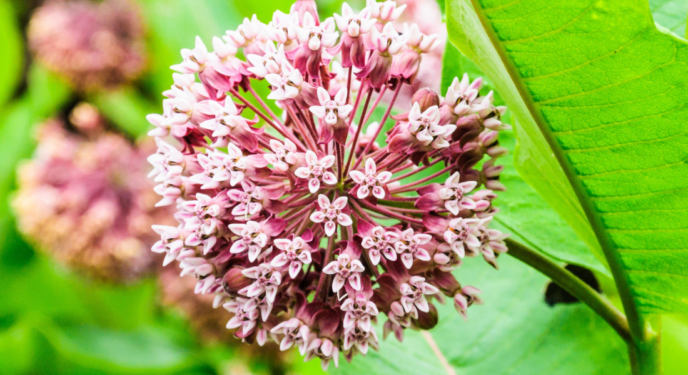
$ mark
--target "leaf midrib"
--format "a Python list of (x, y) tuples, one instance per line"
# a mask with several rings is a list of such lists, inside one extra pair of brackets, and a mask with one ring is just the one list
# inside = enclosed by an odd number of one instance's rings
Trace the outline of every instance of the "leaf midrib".
[[(567, 161), (563, 150), (548, 127), (534, 99), (521, 80), (520, 75), (511, 61), (502, 45), (502, 41), (497, 36), (486, 17), (484, 11), (477, 0), (469, 0), (485, 33), (491, 42), (514, 86), (523, 100), (526, 109), (537, 125), (540, 132), (544, 137), (562, 169), (569, 183), (573, 189), (580, 204), (602, 249), (615, 281), (633, 336), (641, 339), (646, 336), (641, 317), (634, 302), (627, 274), (624, 271), (619, 254), (615, 252), (610, 239), (606, 234), (606, 229), (603, 225), (601, 219), (594, 214), (593, 206), (589, 200), (581, 181), (577, 177), (571, 166)], [(587, 12), (588, 7), (581, 12)], [(644, 29), (640, 34), (648, 31)]]

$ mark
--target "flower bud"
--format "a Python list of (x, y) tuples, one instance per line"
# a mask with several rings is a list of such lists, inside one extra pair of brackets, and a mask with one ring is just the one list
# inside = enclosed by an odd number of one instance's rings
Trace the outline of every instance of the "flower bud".
[(223, 277), (222, 282), (223, 288), (227, 294), (232, 295), (237, 295), (238, 291), (252, 284), (253, 280), (247, 277), (242, 273), (243, 269), (238, 267), (231, 267), (226, 273)]
[(415, 319), (414, 322), (417, 327), (424, 330), (428, 330), (433, 328), (437, 325), (438, 321), (438, 313), (436, 308), (433, 304), (429, 304), (429, 311), (427, 312), (418, 311), (418, 319)]
[(411, 101), (412, 103), (416, 102), (419, 104), (421, 112), (423, 112), (427, 109), (433, 106), (439, 106), (440, 102), (440, 98), (438, 93), (433, 90), (429, 88), (423, 88), (416, 91), (413, 95)]

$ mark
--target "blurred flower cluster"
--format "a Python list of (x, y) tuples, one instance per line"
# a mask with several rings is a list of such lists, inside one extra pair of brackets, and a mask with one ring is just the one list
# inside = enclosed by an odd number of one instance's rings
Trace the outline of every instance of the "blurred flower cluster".
[(151, 268), (152, 255), (148, 249), (156, 240), (147, 228), (153, 223), (168, 220), (169, 210), (154, 207), (156, 198), (146, 177), (147, 165), (142, 159), (150, 148), (139, 148), (123, 136), (106, 130), (104, 121), (95, 108), (88, 104), (79, 104), (70, 113), (68, 126), (63, 120), (55, 119), (49, 120), (39, 127), (38, 144), (34, 158), (20, 166), (18, 174), (18, 190), (13, 202), (20, 230), (42, 249), (69, 266), (100, 279), (117, 282), (134, 280)]
[(36, 10), (29, 23), (28, 36), (30, 47), (38, 60), (52, 70), (66, 77), (72, 85), (81, 90), (113, 87), (133, 80), (141, 73), (145, 66), (144, 26), (136, 7), (127, 0), (106, 0), (100, 3), (85, 1), (49, 0)]
[[(510, 128), (500, 120), (507, 108), (494, 105), (493, 92), (481, 96), (482, 79), (456, 78), (443, 97), (431, 89), (416, 89), (405, 106), (410, 111), (392, 116), (402, 88), (415, 84), (423, 58), (440, 44), (438, 35), (422, 33), (416, 24), (394, 25), (406, 9), (392, 1), (371, 1), (358, 13), (345, 3), (340, 14), (320, 20), (314, 1), (298, 0), (288, 14), (277, 10), (267, 25), (256, 18), (246, 19), (238, 28), (212, 40), (213, 53), (199, 37), (194, 48), (181, 50), (182, 62), (172, 67), (174, 84), (164, 93), (163, 113), (148, 116), (159, 151), (148, 157), (161, 199), (158, 206), (175, 206), (178, 225), (153, 225), (161, 239), (151, 249), (165, 255), (164, 266), (178, 260), (182, 275), (196, 276), (195, 293), (214, 295), (213, 307), (223, 307), (232, 314), (226, 326), (247, 343), (277, 341), (283, 351), (295, 345), (307, 359), (318, 357), (325, 369), (343, 353), (346, 359), (379, 347), (374, 324), (383, 313), (387, 318), (383, 330), (402, 340), (405, 328), (430, 329), (439, 321), (433, 302), (451, 298), (458, 312), (465, 316), (469, 306), (480, 301), (478, 288), (461, 285), (452, 272), (467, 258), (479, 255), (496, 268), (498, 255), (506, 251), (503, 232), (490, 228), (497, 191), (505, 189), (498, 179), (503, 168), (494, 164), (507, 151), (498, 144), (498, 131)], [(378, 105), (385, 112), (377, 123), (371, 117)], [(269, 86), (267, 101), (257, 91)], [(386, 92), (392, 95), (388, 103), (380, 104)], [(385, 130), (386, 143), (377, 137)]]

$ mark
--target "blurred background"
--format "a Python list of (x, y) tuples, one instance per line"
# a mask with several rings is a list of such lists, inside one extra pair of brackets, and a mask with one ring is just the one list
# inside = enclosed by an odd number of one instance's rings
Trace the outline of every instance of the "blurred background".
[[(254, 14), (267, 23), (275, 10), (289, 11), (291, 0), (0, 0), (0, 211), (0, 374), (322, 374), (318, 361), (304, 363), (296, 350), (281, 353), (275, 346), (257, 347), (242, 345), (225, 328), (229, 313), (213, 309), (211, 301), (193, 294), (194, 278), (179, 278), (177, 266), (161, 267), (162, 260), (149, 250), (156, 239), (149, 226), (172, 217), (168, 211), (153, 207), (158, 199), (146, 174), (152, 169), (145, 160), (153, 146), (145, 133), (151, 128), (144, 116), (161, 112), (161, 93), (172, 85), (170, 66), (181, 61), (180, 48), (192, 47), (197, 34), (207, 42)], [(408, 6), (405, 14), (427, 34), (446, 35), (438, 0), (397, 0)], [(679, 374), (688, 345), (688, 327), (675, 318), (668, 321), (672, 334), (664, 336), (668, 374)], [(443, 45), (425, 58), (416, 85), (439, 89)], [(322, 15), (341, 11), (341, 0), (317, 0)], [(355, 10), (364, 7), (365, 0), (348, 1)]]
[[(229, 313), (212, 308), (212, 301), (193, 294), (194, 277), (180, 278), (177, 266), (161, 267), (162, 260), (149, 250), (156, 238), (149, 226), (171, 219), (171, 212), (153, 207), (158, 198), (147, 175), (151, 168), (145, 158), (156, 149), (146, 134), (151, 127), (144, 116), (161, 112), (161, 93), (172, 85), (170, 66), (181, 61), (180, 49), (193, 46), (196, 34), (208, 42), (255, 14), (267, 24), (276, 8), (288, 13), (292, 0), (0, 0), (0, 197), (0, 374), (322, 374), (318, 361), (304, 363), (296, 350), (280, 353), (276, 346), (255, 347), (242, 344), (225, 329)], [(440, 8), (435, 0), (409, 0), (407, 14), (425, 15), (416, 21), (426, 33), (445, 33)], [(330, 15), (341, 10), (341, 0), (317, 1), (321, 12)], [(440, 75), (427, 73), (417, 83), (439, 88)], [(425, 64), (434, 65), (433, 73), (441, 70), (442, 45)], [(365, 7), (365, 0), (349, 1), (354, 9)]]

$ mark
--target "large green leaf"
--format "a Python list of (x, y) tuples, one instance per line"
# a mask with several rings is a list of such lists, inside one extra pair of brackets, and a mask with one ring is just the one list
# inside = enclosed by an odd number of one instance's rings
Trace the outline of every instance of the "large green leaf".
[(439, 306), (440, 324), (428, 333), (407, 330), (403, 343), (398, 343), (393, 336), (382, 342), (379, 353), (371, 351), (364, 357), (358, 356), (349, 364), (345, 364), (331, 372), (337, 374), (366, 374), (372, 371), (378, 375), (412, 374), (489, 375), (510, 374), (551, 374), (564, 375), (623, 374), (628, 373), (625, 344), (614, 333), (605, 322), (584, 305), (548, 307), (543, 301), (542, 288), (546, 281), (545, 277), (511, 257), (500, 258), (501, 270), (497, 272), (481, 262), (469, 262), (456, 272), (462, 282), (482, 288), (485, 305), (471, 307), (468, 321), (464, 322), (451, 305)]
[[(611, 276), (608, 270), (563, 219), (544, 201), (542, 197), (519, 176), (514, 167), (513, 154), (516, 147), (516, 141), (512, 132), (502, 131), (500, 135), (500, 145), (509, 149), (510, 154), (500, 159), (498, 164), (504, 165), (505, 169), (500, 178), (507, 188), (507, 192), (499, 192), (498, 205), (501, 211), (495, 218), (494, 223), (502, 230), (511, 234), (517, 240), (557, 260), (580, 265), (597, 271), (607, 276)], [(483, 75), (477, 66), (460, 53), (451, 43), (447, 43), (443, 57), (442, 92), (446, 92), (453, 78), (466, 73), (473, 79)], [(484, 84), (481, 93), (484, 95), (495, 87), (488, 77), (484, 77)], [(494, 98), (499, 106), (505, 103), (497, 91)], [(511, 115), (508, 111), (503, 120), (509, 124)]]
[(110, 330), (88, 325), (61, 325), (43, 316), (31, 314), (0, 333), (0, 355), (3, 374), (18, 374), (22, 373), (41, 374), (175, 374), (210, 373), (208, 366), (202, 362), (193, 347), (186, 345), (162, 329), (150, 327), (129, 331)]
[[(455, 0), (448, 4), (450, 39), (490, 77), (515, 113), (520, 149), (516, 160), (522, 175), (567, 219), (578, 213), (576, 207), (582, 207), (585, 215), (569, 221), (587, 242), (583, 224), (589, 223), (603, 247), (622, 296), (626, 301), (627, 313), (663, 310), (688, 312), (688, 248), (688, 221), (687, 134), (685, 130), (688, 49), (684, 41), (656, 29), (647, 2), (640, 0), (581, 1), (517, 0)], [(551, 194), (569, 190), (568, 194)]]

